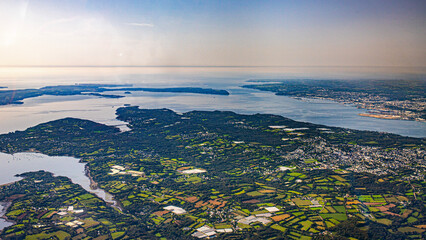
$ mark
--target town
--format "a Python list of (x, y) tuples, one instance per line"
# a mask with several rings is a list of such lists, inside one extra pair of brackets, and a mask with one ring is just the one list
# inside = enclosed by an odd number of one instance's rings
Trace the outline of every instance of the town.
[(278, 95), (287, 95), (301, 100), (306, 99), (322, 99), (335, 101), (340, 103), (352, 105), (362, 109), (369, 110), (365, 113), (360, 113), (361, 116), (372, 117), (384, 119), (391, 119), (410, 120), (423, 122), (426, 121), (426, 100), (424, 93), (426, 90), (426, 81), (422, 80), (411, 81), (403, 80), (296, 80), (274, 80), (253, 80), (249, 82), (263, 82), (261, 84), (246, 85), (242, 87), (274, 92)]

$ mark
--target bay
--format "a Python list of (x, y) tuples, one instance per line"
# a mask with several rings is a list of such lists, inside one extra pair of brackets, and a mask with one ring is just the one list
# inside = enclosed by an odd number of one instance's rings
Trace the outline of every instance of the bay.
[(115, 110), (125, 105), (132, 105), (144, 108), (168, 108), (181, 112), (196, 110), (228, 110), (243, 114), (265, 113), (281, 115), (295, 120), (345, 128), (393, 133), (406, 136), (419, 137), (426, 137), (426, 123), (400, 120), (389, 120), (364, 117), (357, 115), (367, 111), (351, 106), (323, 100), (299, 100), (284, 96), (277, 96), (272, 93), (259, 91), (240, 87), (252, 79), (348, 79), (425, 79), (425, 68), (326, 68), (314, 67), (306, 68), (284, 67), (269, 68), (265, 67), (204, 68), (200, 67), (149, 67), (115, 68), (75, 67), (77, 68), (0, 68), (0, 86), (6, 86), (10, 89), (35, 88), (46, 86), (82, 83), (113, 84), (132, 84), (136, 87), (196, 87), (226, 89), (230, 92), (230, 96), (205, 95), (185, 93), (160, 93), (134, 92), (125, 95), (123, 92), (111, 93), (126, 96), (120, 99), (110, 99), (91, 96), (43, 96), (24, 100), (24, 105), (12, 105), (0, 106), (0, 133), (6, 133), (18, 130), (22, 130), (40, 123), (66, 117), (73, 117), (87, 119), (110, 125), (115, 125), (126, 131), (125, 123), (115, 119)]
[[(0, 185), (6, 184), (23, 179), (14, 175), (42, 170), (52, 173), (57, 176), (65, 176), (71, 179), (72, 182), (81, 186), (86, 190), (96, 195), (114, 206), (116, 203), (114, 200), (112, 195), (99, 188), (93, 190), (90, 186), (90, 179), (85, 174), (85, 164), (79, 162), (79, 159), (65, 156), (49, 156), (42, 154), (25, 152), (27, 153), (17, 153), (12, 155), (10, 154), (0, 153)], [(0, 230), (12, 224), (3, 219), (0, 219)], [(3, 212), (1, 208), (0, 212), (5, 213)]]

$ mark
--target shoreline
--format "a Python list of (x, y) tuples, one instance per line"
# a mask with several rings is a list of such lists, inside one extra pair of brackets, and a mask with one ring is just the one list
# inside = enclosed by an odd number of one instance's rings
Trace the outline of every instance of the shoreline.
[[(400, 116), (392, 115), (379, 114), (365, 113), (360, 113), (358, 114), (359, 116), (375, 118), (379, 119), (394, 120), (402, 120), (415, 121), (417, 120), (413, 120), (405, 119)], [(418, 122), (422, 122), (424, 121), (420, 121)]]
[(16, 224), (16, 222), (9, 220), (6, 215), (8, 209), (12, 204), (12, 202), (10, 201), (0, 201), (0, 205), (2, 208), (2, 210), (0, 212), (0, 219), (3, 219), (5, 223), (10, 223), (10, 225), (2, 227), (0, 225), (0, 232), (4, 231), (3, 230), (3, 229)]
[[(99, 187), (98, 188), (98, 183), (93, 179), (90, 173), (90, 170), (86, 163), (85, 168), (85, 174), (87, 178), (88, 176), (90, 183), (90, 187), (92, 190), (96, 190), (99, 189), (105, 192), (105, 199), (101, 197), (94, 193), (97, 197), (101, 198), (106, 204), (118, 210), (119, 210), (120, 214), (123, 211), (121, 206), (119, 202), (118, 201), (114, 199), (114, 196), (106, 191)], [(112, 199), (111, 201), (107, 201), (106, 196), (108, 194), (110, 195)]]
[(367, 108), (363, 107), (363, 106), (358, 104), (345, 101), (341, 101), (331, 98), (318, 97), (314, 96), (310, 97), (302, 97), (286, 95), (280, 95), (276, 93), (276, 95), (281, 96), (287, 96), (294, 99), (307, 102), (310, 100), (321, 100), (332, 101), (339, 104), (348, 105), (355, 107), (359, 109), (363, 109), (367, 111), (366, 113), (361, 113), (357, 114), (357, 115), (365, 117), (369, 117), (373, 118), (389, 120), (400, 120), (418, 122), (426, 122), (426, 120), (423, 119), (411, 118), (398, 115), (380, 114), (381, 113), (376, 114), (367, 112), (370, 111), (381, 111), (381, 109)]
[(90, 183), (90, 187), (93, 191), (94, 190), (98, 189), (98, 185), (93, 179), (91, 176), (90, 171), (86, 163), (85, 166), (85, 174), (87, 178), (88, 176)]

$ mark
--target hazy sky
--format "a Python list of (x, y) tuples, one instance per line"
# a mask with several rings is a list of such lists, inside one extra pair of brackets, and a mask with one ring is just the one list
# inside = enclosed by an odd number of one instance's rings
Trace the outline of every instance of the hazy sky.
[(0, 0), (0, 65), (221, 65), (256, 65), (305, 66), (426, 66), (426, 1), (399, 0), (365, 1), (360, 0), (312, 1), (295, 0), (291, 1), (234, 1), (230, 0), (218, 1), (174, 1), (74, 0), (68, 1), (54, 0), (50, 1)]

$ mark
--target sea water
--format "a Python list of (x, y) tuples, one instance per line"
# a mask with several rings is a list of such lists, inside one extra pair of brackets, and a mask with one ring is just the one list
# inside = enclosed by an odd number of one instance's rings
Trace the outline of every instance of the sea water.
[(26, 99), (23, 105), (12, 105), (0, 106), (0, 133), (22, 130), (40, 123), (66, 117), (82, 118), (120, 127), (124, 129), (125, 123), (115, 119), (115, 112), (117, 108), (126, 105), (140, 106), (142, 108), (168, 108), (181, 112), (196, 110), (227, 110), (245, 114), (264, 113), (281, 115), (294, 120), (353, 129), (386, 132), (415, 137), (426, 137), (426, 123), (412, 121), (379, 119), (359, 116), (358, 113), (365, 113), (366, 109), (357, 109), (356, 107), (325, 100), (299, 100), (284, 96), (277, 96), (273, 93), (241, 88), (248, 80), (259, 79), (340, 79), (352, 80), (363, 79), (425, 79), (425, 68), (419, 68), (308, 68), (194, 68), (141, 67), (125, 68), (105, 68), (81, 67), (77, 68), (0, 68), (0, 86), (5, 86), (11, 89), (36, 88), (46, 86), (82, 83), (113, 84), (131, 84), (137, 87), (198, 87), (224, 89), (230, 92), (229, 96), (182, 93), (168, 93), (134, 92), (127, 94), (123, 92), (108, 92), (126, 97), (118, 99), (103, 98), (94, 96), (44, 96)]
[[(16, 176), (18, 174), (42, 170), (50, 172), (57, 176), (65, 176), (71, 179), (72, 182), (81, 186), (86, 190), (96, 195), (105, 201), (114, 205), (115, 202), (110, 194), (101, 189), (92, 189), (90, 186), (90, 179), (85, 174), (85, 164), (78, 161), (80, 160), (72, 157), (56, 156), (49, 156), (38, 153), (17, 153), (12, 155), (10, 154), (0, 153), (0, 185), (7, 184), (22, 179)], [(3, 219), (0, 219), (0, 230), (12, 224)], [(0, 216), (4, 213), (3, 206), (0, 206)]]

